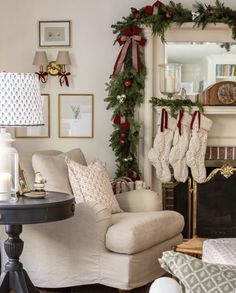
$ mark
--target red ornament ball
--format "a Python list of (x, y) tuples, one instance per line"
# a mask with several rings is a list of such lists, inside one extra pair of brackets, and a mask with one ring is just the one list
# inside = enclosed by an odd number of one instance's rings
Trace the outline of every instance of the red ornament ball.
[(114, 120), (113, 118), (113, 123), (116, 124), (120, 124), (121, 117), (119, 116), (121, 115), (115, 115)]
[(172, 13), (170, 12), (166, 12), (165, 17), (167, 19), (171, 19), (172, 17)]
[(120, 127), (124, 129), (129, 129), (130, 127), (130, 125), (128, 121), (126, 120), (125, 122), (120, 124)]
[(132, 84), (132, 80), (131, 79), (127, 79), (124, 81), (124, 85), (127, 87), (130, 87)]
[(125, 138), (126, 134), (125, 136), (125, 133), (121, 133), (121, 136), (120, 134), (121, 138)]
[(120, 144), (125, 144), (125, 140), (124, 139), (120, 139)]

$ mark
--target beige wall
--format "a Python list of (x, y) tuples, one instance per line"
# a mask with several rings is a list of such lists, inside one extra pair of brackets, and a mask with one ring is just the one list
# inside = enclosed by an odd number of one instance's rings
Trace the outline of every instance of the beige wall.
[[(84, 150), (88, 163), (96, 156), (107, 163), (108, 169), (112, 176), (115, 169), (114, 156), (112, 151), (109, 146), (109, 136), (112, 130), (111, 121), (110, 123), (111, 112), (106, 110), (106, 105), (103, 100), (105, 96), (105, 83), (112, 71), (112, 68), (119, 49), (117, 46), (113, 47), (114, 36), (110, 27), (116, 21), (129, 14), (129, 10), (131, 6), (141, 7), (147, 4), (152, 4), (152, 1), (144, 0), (135, 1), (127, 0), (62, 0), (0, 0), (1, 5), (0, 16), (0, 70), (19, 72), (34, 72), (37, 68), (32, 65), (34, 53), (38, 48), (38, 20), (72, 20), (72, 46), (69, 50), (71, 56), (72, 64), (70, 68), (72, 75), (70, 79), (71, 86), (68, 88), (60, 86), (56, 77), (50, 78), (42, 92), (50, 94), (51, 98), (51, 138), (47, 139), (17, 139), (16, 145), (20, 152), (28, 150), (47, 149), (59, 149), (65, 151), (75, 147), (80, 147)], [(95, 118), (94, 123), (94, 139), (58, 139), (57, 102), (59, 93), (94, 93)], [(55, 60), (58, 49), (46, 49), (50, 60)], [(191, 8), (192, 1), (185, 0), (181, 2)], [(236, 3), (233, 1), (225, 1), (225, 5), (234, 5), (236, 8)], [(210, 3), (214, 3), (214, 1), (206, 1)]]

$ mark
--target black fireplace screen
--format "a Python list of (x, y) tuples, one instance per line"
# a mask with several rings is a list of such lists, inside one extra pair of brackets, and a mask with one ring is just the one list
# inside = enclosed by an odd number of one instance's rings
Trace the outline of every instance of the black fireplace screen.
[[(236, 237), (236, 174), (234, 174), (228, 178), (226, 178), (218, 172), (216, 175), (207, 182), (202, 184), (197, 184), (196, 217), (196, 234), (201, 237), (215, 238), (224, 237)], [(207, 172), (211, 171), (209, 167)]]
[[(179, 212), (185, 217), (185, 227), (183, 233), (184, 238), (190, 238), (195, 235), (208, 238), (231, 237), (236, 237), (236, 172), (232, 172), (232, 175), (226, 178), (219, 172), (205, 183), (201, 184), (193, 183), (192, 177), (185, 183), (176, 183), (164, 185), (163, 193), (164, 209), (174, 210)], [(209, 175), (217, 170), (215, 167), (207, 167), (207, 174)]]

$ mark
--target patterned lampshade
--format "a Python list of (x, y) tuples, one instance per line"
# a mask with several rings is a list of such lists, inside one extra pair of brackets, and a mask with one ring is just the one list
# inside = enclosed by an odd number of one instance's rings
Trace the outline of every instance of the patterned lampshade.
[(0, 72), (0, 127), (6, 127), (29, 126), (38, 126), (43, 125), (42, 100), (41, 99), (38, 77), (33, 73), (14, 73)]

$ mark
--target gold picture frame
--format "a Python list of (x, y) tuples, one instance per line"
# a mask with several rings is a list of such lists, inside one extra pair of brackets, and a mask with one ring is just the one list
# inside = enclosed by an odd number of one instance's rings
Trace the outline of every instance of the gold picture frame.
[(58, 134), (59, 138), (94, 138), (94, 94), (58, 94)]
[(39, 46), (40, 48), (47, 47), (71, 47), (71, 21), (69, 20), (62, 20), (64, 21), (58, 20), (60, 21), (39, 21)]
[(25, 193), (30, 192), (30, 187), (25, 174), (24, 170), (19, 167), (19, 195), (23, 195)]
[(43, 106), (43, 110), (44, 126), (18, 127), (15, 128), (15, 137), (18, 138), (49, 138), (50, 136), (50, 95), (48, 94), (41, 94)]

